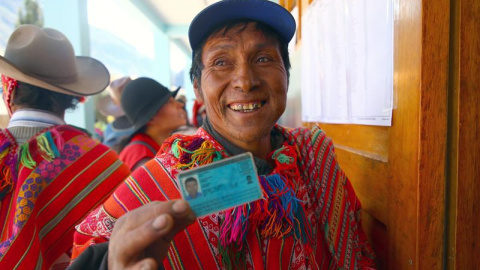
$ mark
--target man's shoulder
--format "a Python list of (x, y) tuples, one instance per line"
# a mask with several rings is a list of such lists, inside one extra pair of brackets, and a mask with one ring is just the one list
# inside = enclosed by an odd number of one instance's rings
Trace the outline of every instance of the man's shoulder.
[[(99, 141), (92, 138), (90, 133), (86, 130), (75, 126), (69, 125), (59, 125), (47, 130), (52, 138), (52, 143), (53, 143), (62, 149), (65, 147), (59, 146), (68, 143), (78, 145), (82, 145), (86, 147), (85, 149), (91, 149), (95, 148), (96, 151), (105, 152), (110, 151), (114, 152), (113, 150)], [(58, 135), (60, 138), (56, 139)]]
[(317, 125), (310, 127), (303, 127), (291, 128), (278, 125), (275, 127), (284, 135), (287, 140), (303, 145), (308, 144), (315, 144), (320, 141), (329, 141), (329, 139), (326, 135), (324, 131)]
[(66, 125), (58, 125), (51, 128), (50, 130), (56, 130), (61, 133), (73, 133), (84, 136), (91, 137), (92, 134), (87, 130), (83, 128), (72, 125), (64, 124)]

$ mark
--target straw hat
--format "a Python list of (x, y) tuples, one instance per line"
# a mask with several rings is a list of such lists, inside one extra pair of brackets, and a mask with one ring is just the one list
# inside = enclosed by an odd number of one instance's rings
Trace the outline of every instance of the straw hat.
[(42, 28), (32, 25), (22, 25), (15, 30), (10, 37), (7, 44), (4, 56), (0, 56), (0, 73), (4, 75), (20, 81), (53, 91), (76, 96), (85, 96), (97, 94), (105, 89), (108, 85), (110, 78), (108, 70), (102, 63), (95, 59), (89, 57), (75, 56), (73, 48), (67, 37), (55, 29), (47, 28)]

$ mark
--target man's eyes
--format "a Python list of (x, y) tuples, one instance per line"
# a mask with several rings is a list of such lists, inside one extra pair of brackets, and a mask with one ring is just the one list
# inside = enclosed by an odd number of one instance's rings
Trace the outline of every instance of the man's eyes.
[(214, 63), (215, 66), (225, 66), (226, 65), (226, 61), (222, 60), (216, 60)]
[(257, 60), (257, 62), (268, 62), (272, 60), (268, 57), (259, 57)]
[[(222, 59), (218, 59), (213, 61), (213, 66), (216, 66), (221, 67), (229, 65), (229, 63), (233, 62), (228, 59), (224, 59), (224, 58)], [(273, 61), (272, 57), (268, 56), (260, 56), (255, 59), (256, 64), (257, 63), (264, 63)]]

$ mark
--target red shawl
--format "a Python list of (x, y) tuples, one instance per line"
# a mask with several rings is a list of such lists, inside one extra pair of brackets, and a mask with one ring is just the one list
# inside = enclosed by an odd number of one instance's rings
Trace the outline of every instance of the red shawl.
[[(295, 199), (301, 202), (305, 220), (296, 216), (295, 221), (304, 220), (300, 225), (309, 227), (304, 230), (312, 241), (302, 241), (296, 233), (280, 234), (276, 237), (264, 237), (266, 231), (260, 226), (248, 228), (244, 240), (241, 245), (245, 255), (241, 264), (247, 269), (368, 269), (374, 266), (373, 253), (362, 229), (360, 219), (360, 204), (349, 181), (337, 163), (332, 143), (319, 128), (315, 128), (311, 131), (303, 128), (289, 130), (279, 126), (275, 127), (284, 135), (286, 141), (294, 150), (295, 159), (284, 155), (283, 160), (295, 160), (294, 169), (301, 176), (290, 185), (295, 191)], [(189, 162), (195, 166), (213, 161), (219, 154), (224, 155), (225, 151), (205, 130), (200, 129), (195, 136), (177, 135), (165, 142), (156, 158), (134, 172), (114, 193), (106, 202), (87, 217), (77, 228), (74, 247), (74, 258), (91, 244), (108, 241), (116, 219), (128, 211), (154, 200), (168, 200), (180, 198), (176, 176), (182, 165)], [(225, 263), (222, 252), (221, 239), (223, 234), (224, 222), (228, 212), (222, 212), (202, 218), (175, 237), (164, 263), (165, 269), (218, 269), (233, 268)], [(178, 153), (178, 149), (187, 149), (199, 139), (213, 146), (214, 152), (202, 146), (203, 156), (184, 156)], [(274, 169), (273, 174), (282, 172)]]
[(106, 199), (112, 192), (130, 173), (127, 167), (119, 161), (115, 152), (92, 139), (84, 132), (70, 126), (65, 125), (48, 128), (21, 145), (17, 144), (8, 130), (0, 130), (0, 192), (2, 196), (0, 200), (0, 269), (49, 269), (60, 256), (71, 251), (74, 228), (84, 217)]
[(141, 134), (136, 134), (122, 151), (119, 155), (120, 160), (123, 162), (132, 170), (135, 168), (138, 162), (144, 159), (150, 159), (154, 158), (160, 147), (154, 140), (147, 135), (140, 133)]

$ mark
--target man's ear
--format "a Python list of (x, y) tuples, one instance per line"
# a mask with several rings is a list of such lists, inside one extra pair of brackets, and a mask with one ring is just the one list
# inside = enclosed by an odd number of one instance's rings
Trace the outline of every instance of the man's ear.
[(194, 91), (197, 101), (198, 100), (203, 103), (204, 103), (203, 93), (200, 87), (199, 86), (198, 79), (194, 79), (193, 83)]

